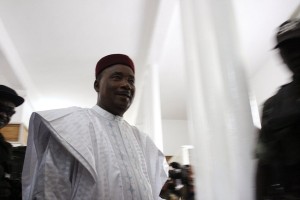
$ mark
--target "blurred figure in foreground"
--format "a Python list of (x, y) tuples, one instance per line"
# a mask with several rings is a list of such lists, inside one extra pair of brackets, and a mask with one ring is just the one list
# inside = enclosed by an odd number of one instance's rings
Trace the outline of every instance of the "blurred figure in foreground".
[(264, 105), (262, 119), (262, 127), (257, 150), (257, 156), (259, 160), (257, 172), (257, 199), (262, 200), (292, 200), (300, 199), (300, 20), (289, 20), (280, 25), (277, 35), (277, 43), (276, 48), (278, 48), (283, 61), (293, 74), (293, 78), (292, 82), (282, 86), (277, 93), (266, 101)]
[[(12, 145), (4, 139), (3, 135), (0, 132), (0, 199), (3, 200), (21, 199), (21, 179), (15, 179), (12, 173)], [(24, 101), (23, 97), (18, 96), (16, 92), (12, 89), (4, 85), (0, 85), (0, 129), (6, 126), (15, 112), (15, 107), (21, 105)]]
[(189, 165), (182, 165), (176, 162), (172, 162), (171, 164), (170, 162), (169, 174), (169, 178), (163, 188), (161, 192), (161, 196), (166, 199), (169, 200), (193, 200), (195, 199), (194, 194), (194, 184), (192, 167)]

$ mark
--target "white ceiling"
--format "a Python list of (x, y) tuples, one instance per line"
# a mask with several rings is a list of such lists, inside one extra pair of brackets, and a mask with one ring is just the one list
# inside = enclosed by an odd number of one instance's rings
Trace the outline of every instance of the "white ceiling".
[[(186, 113), (185, 104), (187, 96), (185, 94), (184, 46), (182, 36), (179, 0), (133, 0), (129, 1), (115, 0), (106, 1), (102, 0), (53, 0), (49, 1), (31, 0), (22, 1), (12, 0), (0, 0), (0, 81), (7, 83), (19, 91), (23, 91), (29, 96), (34, 107), (39, 110), (77, 105), (77, 106), (90, 107), (96, 103), (96, 94), (93, 89), (94, 73), (95, 64), (101, 57), (111, 53), (126, 53), (135, 61), (137, 70), (137, 84), (141, 84), (144, 73), (149, 65), (154, 64), (159, 66), (162, 119), (186, 119)], [(240, 42), (241, 58), (248, 76), (252, 76), (267, 62), (268, 53), (274, 44), (273, 37), (277, 26), (289, 17), (299, 4), (299, 0), (233, 0), (237, 29)]]

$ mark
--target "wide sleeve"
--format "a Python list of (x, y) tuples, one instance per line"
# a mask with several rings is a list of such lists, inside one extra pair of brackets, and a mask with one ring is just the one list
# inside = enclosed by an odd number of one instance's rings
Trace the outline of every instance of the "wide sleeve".
[(36, 114), (33, 114), (31, 118), (29, 129), (29, 138), (22, 175), (23, 198), (24, 200), (41, 199), (71, 199), (72, 193), (72, 185), (73, 173), (76, 166), (75, 160), (65, 148), (53, 137), (44, 123)]
[(45, 151), (40, 164), (38, 167), (36, 176), (37, 178), (33, 187), (32, 199), (62, 199), (60, 200), (67, 199), (71, 199), (72, 193), (72, 186), (73, 172), (76, 165), (73, 157), (52, 137), (50, 136), (48, 146)]
[[(41, 151), (40, 154), (43, 154), (48, 144), (49, 136), (50, 136), (46, 129), (43, 130), (44, 134), (41, 135), (44, 137), (38, 137), (36, 136), (38, 135), (34, 133), (37, 132), (42, 131), (41, 125), (41, 120), (38, 116), (37, 113), (33, 113), (31, 116), (29, 124), (29, 132), (26, 151), (23, 167), (22, 176), (22, 199), (27, 200), (32, 199), (32, 192), (36, 179), (37, 171), (38, 167), (40, 164), (41, 160), (41, 156), (38, 156), (37, 150)], [(40, 149), (39, 149), (37, 144), (41, 144), (40, 147), (45, 147)]]

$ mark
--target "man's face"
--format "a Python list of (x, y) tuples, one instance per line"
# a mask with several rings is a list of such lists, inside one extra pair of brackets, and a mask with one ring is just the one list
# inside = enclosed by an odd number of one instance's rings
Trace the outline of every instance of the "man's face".
[(97, 105), (98, 105), (109, 112), (115, 115), (123, 116), (123, 115), (130, 106), (133, 100), (135, 92), (135, 77), (133, 72), (131, 68), (127, 66), (121, 64), (117, 64), (109, 67), (102, 71), (96, 80), (94, 84), (94, 88), (98, 93), (98, 100)]
[(8, 124), (12, 116), (15, 112), (15, 107), (14, 103), (13, 103), (10, 101), (4, 99), (0, 99), (0, 128), (2, 128)]
[(279, 47), (280, 53), (283, 59), (283, 60), (291, 71), (296, 75), (300, 75), (300, 38), (298, 39), (296, 39), (288, 40), (282, 43)]

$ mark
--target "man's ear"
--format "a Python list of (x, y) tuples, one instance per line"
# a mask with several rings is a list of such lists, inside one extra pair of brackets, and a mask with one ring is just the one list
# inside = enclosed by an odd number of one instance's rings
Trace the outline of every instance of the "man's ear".
[(94, 88), (96, 92), (100, 92), (99, 91), (100, 80), (98, 79), (97, 78), (94, 82)]

